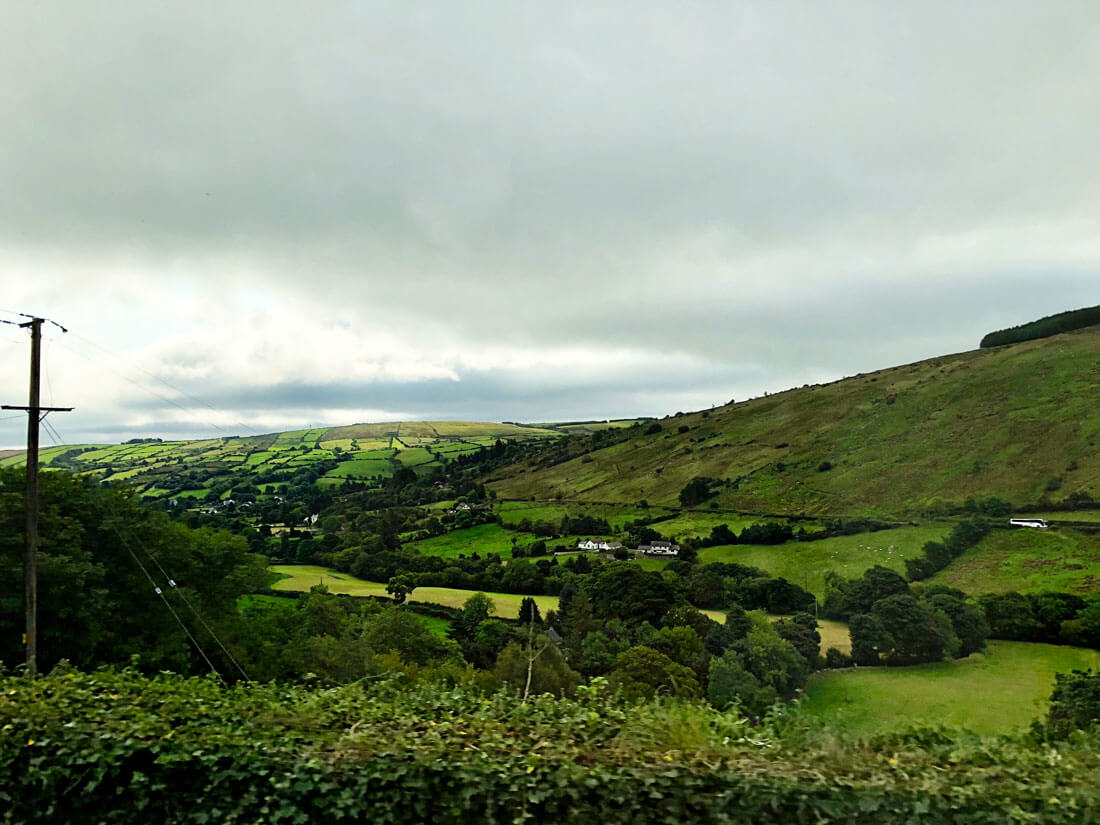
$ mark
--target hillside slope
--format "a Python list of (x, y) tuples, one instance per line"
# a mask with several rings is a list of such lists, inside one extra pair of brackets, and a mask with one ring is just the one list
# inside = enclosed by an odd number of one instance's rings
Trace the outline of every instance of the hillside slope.
[(596, 450), (574, 445), (572, 453), (499, 472), (492, 485), (501, 497), (665, 504), (675, 504), (683, 487), (696, 475), (722, 480), (712, 501), (718, 507), (772, 513), (912, 515), (943, 510), (970, 497), (998, 496), (1019, 506), (1046, 498), (1055, 503), (1076, 492), (1100, 495), (1100, 327), (994, 349), (975, 350), (857, 376), (826, 385), (810, 386), (736, 404), (662, 420), (662, 431), (647, 434), (645, 425), (629, 428), (619, 442)]
[[(558, 431), (510, 424), (450, 421), (446, 422), (390, 422), (292, 431), (254, 436), (168, 442), (157, 441), (108, 445), (66, 445), (44, 449), (41, 453), (42, 466), (85, 472), (114, 483), (126, 482), (150, 498), (215, 499), (226, 496), (237, 487), (288, 483), (294, 480), (323, 487), (337, 486), (348, 480), (369, 484), (391, 476), (399, 466), (419, 472), (439, 465), (441, 460), (476, 451), (500, 439), (506, 441), (561, 437)], [(0, 458), (0, 466), (22, 465), (25, 461), (22, 451)]]

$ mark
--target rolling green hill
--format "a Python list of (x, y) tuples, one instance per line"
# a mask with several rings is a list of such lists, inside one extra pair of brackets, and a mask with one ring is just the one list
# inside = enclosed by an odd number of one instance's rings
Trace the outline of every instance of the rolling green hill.
[[(389, 422), (292, 431), (247, 437), (231, 437), (194, 441), (148, 442), (113, 445), (65, 445), (41, 450), (42, 466), (86, 472), (113, 483), (126, 482), (148, 498), (213, 499), (230, 496), (236, 487), (256, 486), (262, 494), (293, 480), (315, 475), (318, 487), (340, 486), (347, 480), (370, 484), (392, 476), (399, 466), (419, 472), (439, 465), (440, 460), (479, 450), (498, 441), (556, 438), (562, 434), (552, 429), (483, 422)], [(0, 466), (23, 465), (23, 452), (14, 452), (0, 459)]]
[(680, 491), (697, 475), (718, 480), (710, 506), (760, 513), (910, 515), (948, 511), (968, 498), (997, 496), (1019, 506), (1046, 501), (1057, 503), (1076, 493), (1100, 496), (1100, 326), (1074, 332), (1009, 346), (965, 352), (661, 420), (659, 426), (644, 423), (556, 449), (540, 459), (499, 472), (491, 485), (502, 498), (523, 498), (676, 505)]

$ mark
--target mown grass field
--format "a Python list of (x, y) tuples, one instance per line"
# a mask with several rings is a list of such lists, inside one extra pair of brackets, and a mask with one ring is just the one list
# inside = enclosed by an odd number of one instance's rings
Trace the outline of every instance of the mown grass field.
[(822, 656), (830, 648), (835, 648), (846, 654), (850, 654), (851, 648), (851, 643), (848, 626), (841, 622), (823, 619), (818, 619), (818, 631), (821, 638), (820, 649)]
[(660, 420), (661, 432), (645, 434), (646, 426), (628, 431), (625, 441), (546, 466), (533, 463), (500, 473), (492, 485), (500, 497), (600, 501), (675, 506), (684, 486), (697, 475), (730, 481), (713, 499), (723, 508), (762, 513), (919, 516), (949, 503), (995, 495), (1018, 506), (1039, 501), (1055, 478), (1059, 479), (1053, 501), (1081, 489), (1100, 490), (1100, 415), (1096, 387), (1100, 385), (1100, 327), (1076, 332), (1004, 347), (964, 352), (856, 376), (828, 384), (803, 387), (705, 411)]
[(871, 566), (881, 565), (905, 574), (904, 559), (921, 555), (924, 543), (942, 539), (950, 530), (945, 525), (901, 528), (807, 542), (790, 542), (775, 546), (737, 545), (708, 548), (699, 551), (700, 562), (734, 562), (759, 568), (774, 577), (782, 577), (802, 587), (820, 598), (824, 593), (824, 574), (832, 570), (848, 578), (856, 577)]
[(898, 668), (858, 668), (820, 673), (811, 679), (803, 706), (807, 712), (855, 733), (868, 735), (913, 726), (965, 727), (977, 733), (996, 734), (1024, 731), (1034, 719), (1044, 716), (1056, 672), (1100, 667), (1100, 651), (1030, 643), (991, 641), (985, 654), (975, 654), (964, 660)]
[[(271, 586), (275, 590), (306, 592), (312, 587), (323, 583), (332, 593), (356, 596), (380, 596), (388, 598), (384, 584), (362, 580), (353, 576), (315, 565), (272, 565), (269, 570), (284, 577)], [(435, 587), (418, 587), (408, 597), (409, 601), (419, 601), (459, 608), (477, 591)], [(494, 615), (510, 618), (517, 617), (523, 595), (488, 592), (495, 605)], [(541, 613), (557, 609), (557, 596), (532, 596), (535, 600)]]
[(1066, 528), (1053, 528), (1048, 530), (1026, 529), (993, 531), (981, 544), (965, 553), (930, 580), (959, 588), (970, 594), (1051, 591), (1100, 594), (1100, 535), (1082, 533)]

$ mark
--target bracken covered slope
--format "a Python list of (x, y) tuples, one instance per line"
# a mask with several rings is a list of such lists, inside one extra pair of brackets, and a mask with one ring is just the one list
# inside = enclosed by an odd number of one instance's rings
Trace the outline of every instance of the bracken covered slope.
[(498, 474), (492, 485), (501, 497), (676, 504), (680, 491), (696, 475), (722, 480), (712, 501), (719, 507), (775, 513), (912, 515), (944, 509), (944, 504), (997, 495), (1019, 507), (1045, 499), (1056, 503), (1080, 491), (1100, 498), (1100, 326), (1005, 347), (964, 352), (663, 420), (661, 432), (645, 434), (645, 424), (630, 429), (628, 438), (608, 447), (512, 467)]

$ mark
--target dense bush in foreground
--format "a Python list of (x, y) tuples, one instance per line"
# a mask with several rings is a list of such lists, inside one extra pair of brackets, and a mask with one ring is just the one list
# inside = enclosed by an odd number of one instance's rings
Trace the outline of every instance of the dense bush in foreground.
[(0, 678), (0, 821), (291, 823), (381, 822), (398, 823), (554, 822), (558, 823), (1035, 822), (1096, 822), (1100, 808), (1100, 743), (1081, 735), (1053, 745), (1028, 739), (985, 739), (926, 731), (865, 742), (841, 741), (794, 718), (751, 726), (736, 714), (722, 714), (699, 704), (674, 701), (629, 705), (597, 686), (581, 689), (575, 701), (539, 697), (525, 704), (504, 693), (489, 695), (439, 684), (400, 685), (387, 680), (324, 690), (274, 686), (223, 687), (212, 680), (102, 672), (58, 674), (34, 682), (12, 677)]

